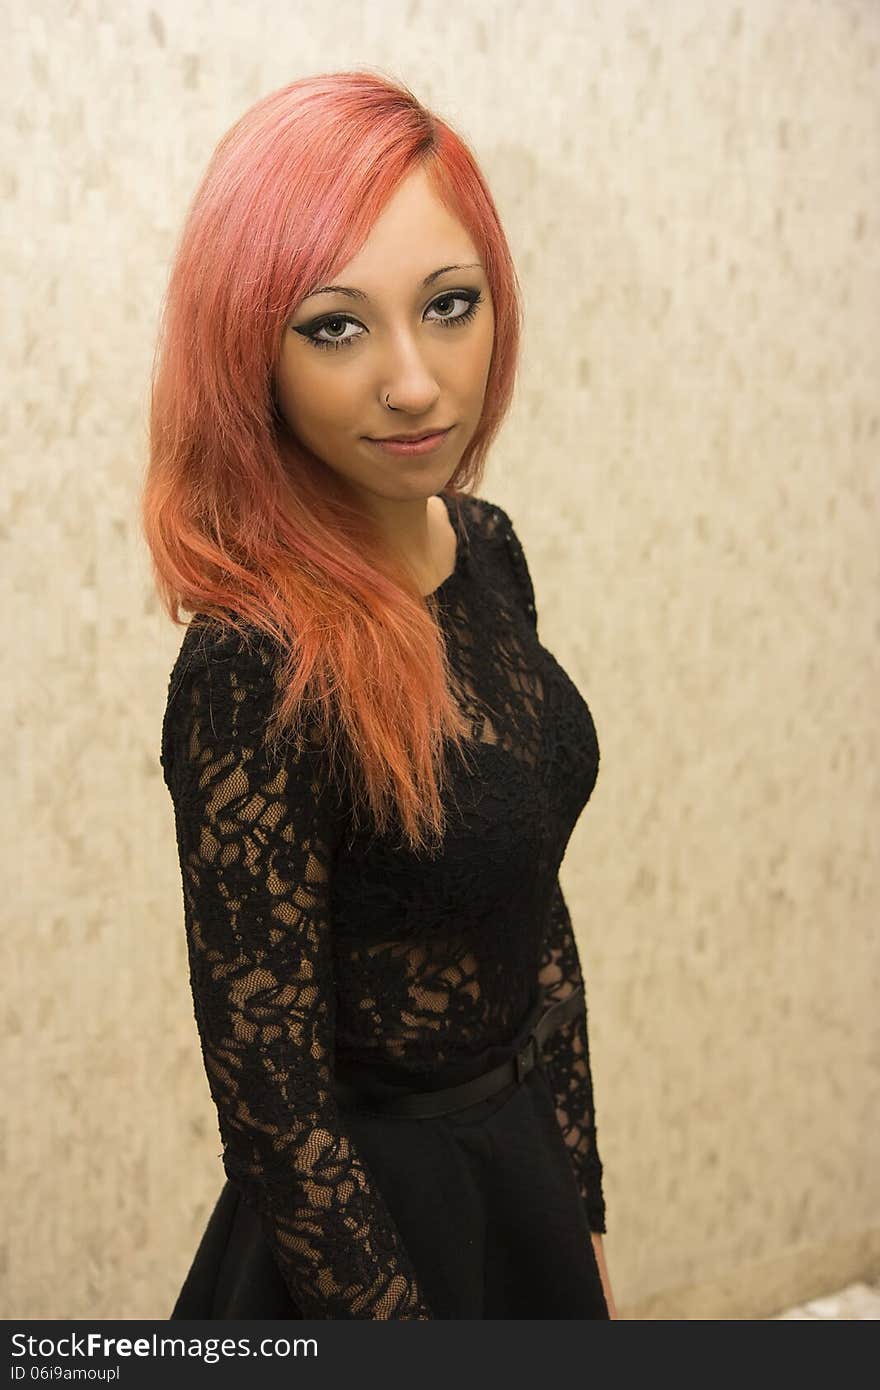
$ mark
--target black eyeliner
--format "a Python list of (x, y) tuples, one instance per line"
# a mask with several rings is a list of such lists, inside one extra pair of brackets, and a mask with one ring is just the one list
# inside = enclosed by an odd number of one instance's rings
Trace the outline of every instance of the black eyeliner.
[[(328, 323), (340, 320), (348, 322), (360, 322), (346, 310), (333, 313), (325, 314), (302, 325), (289, 325), (293, 331), (313, 341), (312, 335)], [(470, 309), (467, 314), (458, 316), (458, 320), (450, 318), (449, 323), (465, 319), (483, 299), (482, 291), (477, 288), (469, 289), (461, 288), (443, 292), (434, 296), (430, 302), (432, 304), (447, 297), (469, 299)]]

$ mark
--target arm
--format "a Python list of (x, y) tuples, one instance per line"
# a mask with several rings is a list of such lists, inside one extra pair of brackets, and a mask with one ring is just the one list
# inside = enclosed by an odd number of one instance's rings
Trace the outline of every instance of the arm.
[(609, 1319), (614, 1320), (619, 1318), (616, 1308), (604, 1254), (602, 1235), (593, 1232), (591, 1238), (604, 1293), (609, 1313)]
[(261, 737), (274, 695), (269, 658), (233, 633), (222, 637), (201, 635), (169, 701), (163, 732), (163, 769), (174, 804), (183, 886), (191, 986), (206, 1074), (218, 1115), (225, 1172), (257, 1211), (291, 1295), (306, 1317), (325, 1319), (425, 1319), (432, 1318), (395, 1224), (343, 1122), (332, 1089), (335, 998), (328, 894), (334, 837), (331, 801), (316, 748), (293, 742), (273, 762)]
[[(586, 1020), (586, 1014), (557, 1032), (545, 1051), (557, 1106), (557, 1117), (570, 1154), (589, 1223), (593, 1247), (611, 1318), (617, 1318), (601, 1237), (605, 1230), (605, 1211), (602, 1190), (602, 1167), (597, 1146)], [(540, 975), (541, 982), (548, 987), (549, 1002), (563, 997), (582, 982), (580, 963), (568, 913), (557, 877), (554, 887)], [(516, 587), (529, 624), (537, 633), (537, 617), (534, 589), (524, 552), (509, 515), (495, 505), (496, 521), (504, 537)]]
[[(606, 1229), (602, 1177), (603, 1169), (596, 1142), (596, 1126), (588, 1040), (586, 1010), (571, 1022), (555, 1030), (545, 1042), (543, 1052), (546, 1073), (556, 1102), (557, 1119), (572, 1162), (591, 1233), (591, 1239), (610, 1318), (616, 1319), (617, 1315), (601, 1237)], [(583, 982), (578, 951), (558, 877), (554, 886), (539, 975), (540, 983), (545, 986), (548, 1005), (566, 997)]]
[[(602, 1235), (606, 1229), (602, 1181), (603, 1167), (596, 1142), (596, 1125), (589, 1051), (587, 1015), (586, 1011), (552, 1033), (545, 1042), (543, 1052), (546, 1073), (555, 1098), (557, 1118), (572, 1162), (591, 1232)], [(567, 997), (583, 982), (578, 951), (567, 907), (557, 878), (554, 887), (547, 924), (539, 980), (545, 986), (548, 1005)]]
[[(546, 1070), (553, 1086), (559, 1123), (572, 1161), (591, 1231), (599, 1235), (605, 1231), (605, 1213), (601, 1182), (602, 1166), (597, 1148), (586, 1018), (585, 1013), (552, 1034), (545, 1045)], [(547, 1002), (552, 1003), (562, 999), (583, 983), (577, 948), (568, 911), (557, 875), (554, 885), (548, 914), (539, 979), (547, 988)], [(523, 549), (509, 516), (499, 507), (493, 504), (498, 526), (504, 538), (516, 588), (529, 625), (537, 632), (537, 617), (534, 589)]]

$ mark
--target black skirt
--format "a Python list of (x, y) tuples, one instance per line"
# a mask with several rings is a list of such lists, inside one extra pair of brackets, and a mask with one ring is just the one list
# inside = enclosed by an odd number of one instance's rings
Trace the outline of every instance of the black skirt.
[[(448, 1115), (417, 1119), (383, 1116), (354, 1109), (344, 1109), (346, 1126), (395, 1221), (429, 1306), (438, 1319), (607, 1319), (609, 1315), (582, 1200), (557, 1119), (551, 1088), (540, 1064), (496, 1094)], [(257, 1212), (228, 1178), (222, 1189), (173, 1310), (170, 1319), (299, 1319), (304, 1317), (284, 1281)], [(527, 1027), (504, 1049), (492, 1048), (474, 1061), (473, 1075), (489, 1069), (522, 1045)], [(377, 1094), (394, 1090), (384, 1073), (358, 1073)]]

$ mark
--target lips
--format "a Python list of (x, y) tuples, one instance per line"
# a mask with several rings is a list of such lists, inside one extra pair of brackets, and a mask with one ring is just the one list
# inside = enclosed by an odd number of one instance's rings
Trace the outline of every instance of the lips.
[(446, 433), (450, 427), (426, 431), (418, 434), (381, 437), (372, 437), (375, 442), (389, 442), (414, 443), (427, 438)]

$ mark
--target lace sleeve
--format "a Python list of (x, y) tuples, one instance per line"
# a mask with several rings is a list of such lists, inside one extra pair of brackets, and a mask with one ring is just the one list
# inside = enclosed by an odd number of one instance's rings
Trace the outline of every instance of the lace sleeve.
[(218, 1115), (224, 1171), (256, 1210), (292, 1297), (308, 1319), (432, 1319), (391, 1214), (346, 1129), (332, 1090), (335, 997), (328, 904), (335, 821), (318, 750), (302, 739), (271, 760), (262, 736), (275, 692), (267, 654), (228, 629), (225, 637), (201, 635), (181, 675), (174, 674), (163, 728), (161, 761), (174, 806), (182, 880), (191, 987), (205, 1070)]
[[(555, 1030), (545, 1041), (543, 1052), (546, 1072), (555, 1098), (557, 1118), (572, 1162), (591, 1231), (605, 1234), (605, 1208), (602, 1187), (603, 1168), (598, 1151), (586, 1014), (582, 1012), (572, 1021)], [(565, 900), (557, 877), (551, 902), (539, 979), (547, 990), (547, 1003), (554, 1003), (566, 997), (583, 982), (578, 950)]]
[[(544, 1046), (545, 1068), (555, 1096), (558, 1121), (574, 1167), (591, 1231), (605, 1233), (605, 1209), (602, 1188), (602, 1165), (597, 1146), (586, 1014), (581, 1014), (572, 1022), (555, 1031)], [(564, 998), (583, 982), (577, 946), (563, 894), (557, 877), (552, 896), (542, 964), (539, 974), (540, 982), (548, 987), (548, 1004)], [(520, 595), (531, 625), (537, 632), (537, 617), (534, 589), (522, 546), (510, 519), (500, 508), (496, 508), (502, 518), (508, 552)]]

